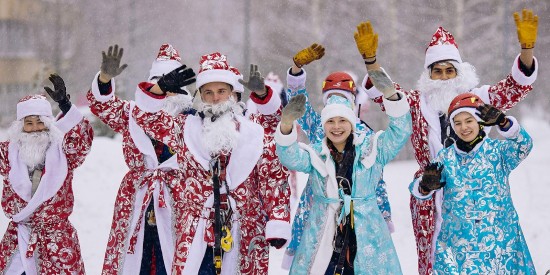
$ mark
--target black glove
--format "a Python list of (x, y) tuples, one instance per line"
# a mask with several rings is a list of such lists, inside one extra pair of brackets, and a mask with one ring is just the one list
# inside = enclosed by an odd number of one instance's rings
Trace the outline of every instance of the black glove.
[(441, 181), (441, 174), (443, 170), (443, 165), (436, 163), (429, 163), (425, 168), (421, 181), (419, 185), (423, 191), (428, 192), (444, 187), (446, 183)]
[(277, 249), (281, 249), (279, 248), (283, 247), (286, 242), (286, 240), (281, 238), (275, 238), (273, 239), (269, 239), (268, 242), (269, 242), (271, 246), (275, 247)]
[(238, 80), (242, 85), (252, 92), (256, 93), (259, 96), (265, 96), (266, 92), (266, 89), (264, 81), (264, 77), (262, 77), (260, 72), (258, 70), (258, 66), (253, 64), (250, 64), (250, 74), (247, 82), (241, 79)]
[(164, 93), (171, 92), (181, 94), (187, 94), (186, 90), (180, 88), (191, 84), (196, 81), (194, 72), (191, 68), (187, 68), (186, 64), (179, 67), (173, 70), (169, 73), (163, 76), (158, 80), (158, 84), (160, 88)]
[(127, 64), (120, 66), (121, 59), (123, 54), (123, 48), (118, 49), (118, 45), (114, 45), (114, 51), (113, 46), (109, 46), (107, 55), (103, 50), (102, 55), (101, 73), (106, 75), (109, 79), (118, 76), (127, 66)]
[(497, 125), (503, 126), (506, 124), (507, 120), (506, 116), (503, 112), (491, 105), (487, 104), (483, 104), (483, 105), (477, 107), (476, 110), (478, 111), (478, 115), (483, 121), (479, 122), (480, 125), (488, 126), (492, 126)]
[(44, 87), (45, 90), (53, 100), (59, 104), (59, 107), (63, 113), (68, 112), (71, 106), (70, 100), (70, 96), (66, 92), (66, 88), (63, 79), (59, 75), (55, 74), (51, 74), (48, 79), (50, 80), (54, 86), (54, 90), (48, 87)]

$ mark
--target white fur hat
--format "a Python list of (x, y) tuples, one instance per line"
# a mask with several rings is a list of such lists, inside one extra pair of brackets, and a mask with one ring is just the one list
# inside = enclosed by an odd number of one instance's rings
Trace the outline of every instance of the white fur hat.
[(354, 131), (356, 130), (356, 119), (355, 113), (352, 106), (353, 106), (349, 100), (343, 97), (339, 96), (333, 96), (327, 99), (327, 103), (323, 109), (321, 113), (321, 120), (323, 125), (330, 119), (336, 117), (343, 117), (348, 120), (351, 124)]
[(44, 95), (30, 95), (24, 97), (18, 102), (17, 107), (17, 120), (21, 120), (28, 116), (33, 115), (52, 117), (53, 119), (53, 115), (51, 105), (47, 100)]

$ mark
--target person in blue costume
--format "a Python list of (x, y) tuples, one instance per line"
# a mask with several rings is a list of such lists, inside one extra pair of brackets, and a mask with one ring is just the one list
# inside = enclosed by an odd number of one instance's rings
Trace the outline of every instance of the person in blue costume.
[[(324, 133), (320, 114), (314, 110), (308, 99), (308, 94), (305, 87), (307, 74), (303, 66), (321, 58), (325, 55), (323, 45), (313, 44), (311, 46), (300, 51), (294, 56), (293, 60), (294, 64), (287, 72), (287, 97), (290, 98), (301, 94), (306, 96), (305, 110), (305, 114), (297, 120), (300, 127), (305, 133), (310, 143), (318, 143), (323, 139)], [(360, 135), (372, 133), (373, 131), (366, 123), (359, 118), (361, 96), (352, 77), (347, 72), (334, 72), (327, 77), (324, 82), (322, 91), (324, 105), (329, 97), (338, 96), (344, 97), (354, 104), (354, 108), (356, 115), (356, 133)], [(377, 186), (376, 193), (378, 206), (391, 233), (394, 233), (394, 227), (391, 217), (391, 209), (386, 189), (386, 183), (381, 177)], [(303, 205), (305, 197), (311, 194), (311, 190), (307, 188), (303, 190), (300, 200), (299, 205)], [(288, 245), (287, 249), (290, 254), (295, 250), (297, 243), (295, 242)], [(307, 213), (299, 213), (297, 214), (307, 220)], [(299, 226), (301, 224), (296, 224), (292, 227)], [(284, 262), (282, 266), (288, 266)]]
[(401, 274), (400, 264), (387, 226), (377, 204), (376, 190), (384, 166), (395, 157), (404, 145), (412, 130), (408, 103), (402, 94), (397, 93), (388, 77), (379, 83), (386, 85), (379, 88), (385, 92), (386, 111), (390, 121), (386, 131), (364, 133), (358, 131), (353, 103), (344, 97), (336, 96), (330, 97), (321, 113), (321, 122), (325, 135), (322, 140), (308, 145), (297, 142), (297, 130), (295, 121), (305, 114), (306, 95), (298, 95), (292, 98), (283, 111), (281, 122), (275, 135), (278, 155), (282, 164), (289, 169), (309, 174), (310, 179), (305, 189), (312, 190), (305, 197), (298, 211), (308, 215), (307, 220), (298, 214), (293, 221), (301, 226), (294, 226), (292, 240), (296, 245), (289, 274)]
[[(454, 98), (448, 110), (451, 126), (459, 138), (452, 146), (442, 149), (426, 168), (421, 179), (412, 182), (410, 186), (411, 193), (419, 199), (429, 199), (434, 191), (442, 188), (443, 196), (441, 229), (436, 241), (434, 256), (434, 274), (536, 274), (529, 250), (519, 224), (519, 218), (512, 201), (509, 183), (509, 175), (529, 154), (532, 148), (532, 139), (515, 118), (506, 115), (492, 105), (484, 104), (476, 94), (466, 93)], [(499, 140), (487, 137), (483, 127), (494, 126), (505, 139)]]

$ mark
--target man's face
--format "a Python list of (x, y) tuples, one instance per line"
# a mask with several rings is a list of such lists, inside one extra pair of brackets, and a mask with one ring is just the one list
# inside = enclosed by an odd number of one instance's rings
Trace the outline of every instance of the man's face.
[(45, 126), (44, 122), (41, 121), (39, 116), (33, 115), (24, 118), (23, 125), (23, 131), (26, 133), (41, 132), (47, 130), (46, 126)]
[(212, 82), (203, 85), (200, 89), (201, 98), (204, 103), (211, 104), (217, 104), (222, 103), (228, 100), (230, 96), (234, 96), (236, 94), (232, 90), (231, 85), (221, 82)]
[(457, 74), (456, 68), (450, 63), (448, 62), (438, 62), (433, 65), (431, 71), (430, 78), (433, 80), (446, 80), (456, 78)]

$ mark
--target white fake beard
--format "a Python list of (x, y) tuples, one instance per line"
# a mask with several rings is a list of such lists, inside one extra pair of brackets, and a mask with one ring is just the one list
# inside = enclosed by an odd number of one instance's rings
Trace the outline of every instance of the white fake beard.
[(23, 132), (23, 121), (20, 120), (13, 122), (8, 131), (10, 142), (16, 142), (19, 146), (19, 157), (28, 168), (29, 170), (33, 170), (39, 166), (44, 165), (47, 148), (48, 149), (53, 141), (58, 141), (62, 140), (62, 134), (53, 124), (53, 120), (47, 117), (42, 116), (40, 117), (48, 130), (29, 133)]
[(176, 115), (183, 113), (181, 112), (187, 111), (191, 109), (193, 104), (193, 97), (189, 95), (181, 94), (177, 94), (172, 96), (167, 96), (164, 103), (163, 110), (172, 116), (178, 116)]
[(446, 80), (434, 80), (430, 79), (430, 72), (428, 68), (423, 72), (417, 83), (417, 89), (426, 96), (428, 106), (434, 110), (440, 112), (447, 113), (451, 101), (458, 95), (468, 92), (474, 88), (479, 84), (479, 79), (475, 71), (475, 68), (471, 64), (466, 62), (460, 63), (453, 62), (453, 64), (456, 68), (457, 72), (457, 76), (455, 78)]
[(223, 153), (229, 154), (234, 147), (237, 145), (238, 133), (236, 122), (236, 117), (241, 116), (244, 109), (242, 102), (236, 102), (234, 98), (230, 97), (228, 101), (215, 105), (203, 103), (199, 103), (199, 111), (203, 112), (205, 117), (202, 124), (202, 135), (201, 140), (203, 145), (211, 156), (214, 156)]

